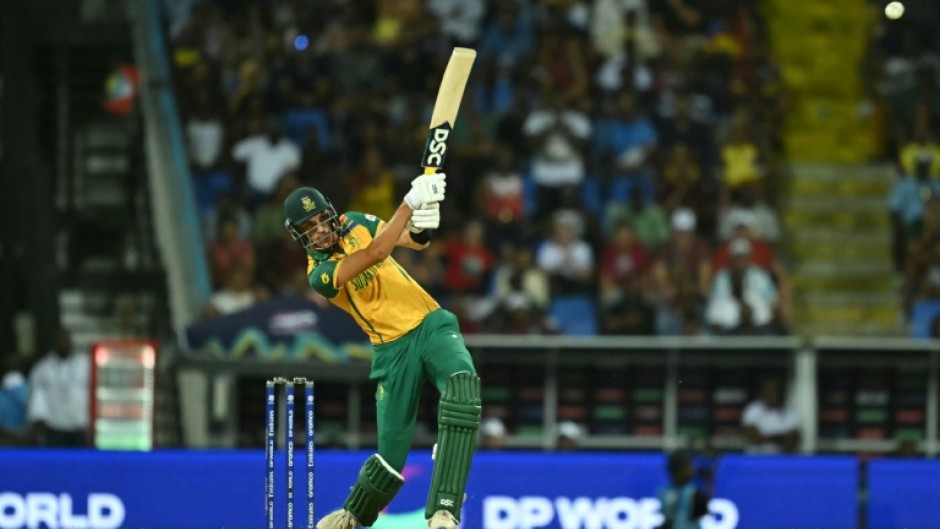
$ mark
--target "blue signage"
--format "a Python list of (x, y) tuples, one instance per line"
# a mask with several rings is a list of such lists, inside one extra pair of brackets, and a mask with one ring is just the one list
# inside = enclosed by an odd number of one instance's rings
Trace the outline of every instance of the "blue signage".
[(856, 457), (844, 456), (817, 456), (811, 457), (783, 456), (736, 455), (723, 457), (717, 467), (715, 481), (715, 495), (733, 501), (740, 517), (736, 526), (743, 529), (791, 529), (796, 528), (819, 529), (843, 529), (857, 526), (858, 464)]
[(898, 528), (925, 529), (940, 529), (940, 517), (937, 512), (940, 507), (940, 461), (930, 460), (875, 460), (868, 463), (868, 528), (873, 529), (894, 529)]
[(316, 359), (327, 362), (344, 362), (353, 359), (371, 359), (372, 349), (366, 336), (351, 317), (335, 306), (318, 304), (303, 296), (281, 296), (257, 304), (239, 312), (200, 320), (186, 328), (186, 354), (193, 357), (232, 358), (248, 357), (293, 360)]
[[(141, 453), (0, 450), (0, 529), (118, 529), (122, 528), (173, 529), (261, 529), (264, 525), (264, 459), (262, 451), (160, 451)], [(502, 452), (481, 452), (474, 458), (461, 529), (655, 529), (663, 522), (655, 492), (667, 483), (664, 455), (655, 454)], [(718, 463), (709, 515), (702, 522), (703, 529), (843, 528), (856, 526), (857, 466), (853, 458), (800, 457), (727, 457)], [(424, 507), (433, 463), (428, 452), (414, 452), (403, 472), (407, 483), (373, 528), (378, 529), (411, 529), (425, 526)], [(368, 452), (317, 451), (315, 471), (316, 519), (341, 506)], [(296, 451), (294, 520), (297, 527), (305, 527), (306, 515), (303, 450)], [(282, 453), (277, 475), (277, 525), (283, 527), (285, 480)]]

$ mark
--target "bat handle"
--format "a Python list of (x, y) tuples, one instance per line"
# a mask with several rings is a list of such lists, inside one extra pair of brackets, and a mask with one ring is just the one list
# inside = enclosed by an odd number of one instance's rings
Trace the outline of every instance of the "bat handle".
[(425, 167), (424, 170), (424, 174), (427, 175), (432, 175), (436, 173), (438, 168), (434, 167)]

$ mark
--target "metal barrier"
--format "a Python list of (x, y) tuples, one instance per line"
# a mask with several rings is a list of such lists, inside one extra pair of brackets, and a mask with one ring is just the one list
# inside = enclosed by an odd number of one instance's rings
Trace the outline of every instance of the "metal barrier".
[[(851, 452), (890, 452), (898, 445), (892, 434), (883, 438), (829, 437), (820, 431), (821, 392), (839, 378), (850, 375), (863, 382), (872, 374), (890, 381), (913, 377), (923, 382), (913, 398), (922, 400), (923, 420), (910, 428), (921, 432), (918, 450), (927, 455), (938, 454), (938, 420), (940, 416), (940, 341), (919, 341), (910, 339), (762, 337), (591, 337), (466, 335), (466, 342), (483, 376), (484, 389), (514, 391), (520, 384), (519, 375), (530, 377), (529, 384), (539, 386), (540, 425), (531, 432), (513, 431), (507, 443), (512, 447), (553, 448), (565, 376), (581, 368), (617, 372), (654, 373), (658, 378), (651, 383), (662, 389), (661, 416), (656, 434), (633, 435), (593, 433), (581, 443), (586, 448), (609, 449), (669, 449), (689, 445), (690, 439), (683, 429), (681, 394), (688, 389), (684, 378), (701, 373), (718, 377), (734, 372), (750, 375), (766, 372), (778, 373), (788, 380), (789, 397), (802, 416), (802, 453)], [(289, 364), (292, 375), (348, 385), (347, 443), (354, 448), (374, 443), (374, 439), (361, 431), (360, 408), (372, 405), (363, 398), (362, 385), (368, 383), (368, 366), (363, 362), (337, 364), (308, 361)], [(211, 376), (216, 377), (271, 376), (285, 372), (285, 362), (257, 360), (188, 360), (181, 367), (188, 377)], [(719, 433), (708, 435), (711, 447), (731, 451), (745, 447), (741, 436)], [(621, 387), (629, 390), (636, 381), (624, 380)], [(863, 410), (865, 406), (850, 402), (847, 408)], [(494, 376), (487, 374), (495, 371), (511, 374)], [(195, 403), (184, 394), (181, 402)], [(418, 444), (434, 441), (430, 438), (417, 440)], [(184, 386), (198, 382), (191, 377)], [(889, 401), (885, 407), (890, 411), (894, 405)], [(886, 422), (893, 425), (896, 421), (890, 417)]]
[[(583, 446), (593, 448), (673, 448), (687, 445), (689, 441), (680, 431), (679, 411), (682, 382), (679, 372), (708, 366), (717, 369), (776, 368), (787, 374), (790, 401), (799, 410), (802, 420), (801, 450), (806, 453), (827, 452), (892, 451), (896, 446), (896, 439), (827, 439), (819, 433), (820, 387), (826, 387), (829, 378), (842, 372), (892, 369), (923, 377), (923, 439), (918, 448), (927, 455), (938, 454), (938, 420), (940, 416), (940, 377), (938, 373), (940, 342), (893, 338), (847, 338), (825, 337), (809, 339), (794, 337), (592, 337), (467, 336), (467, 343), (482, 370), (489, 364), (510, 363), (537, 365), (544, 370), (543, 431), (540, 437), (516, 436), (510, 443), (528, 447), (537, 444), (549, 449), (554, 443), (553, 432), (558, 419), (559, 399), (559, 375), (569, 366), (593, 364), (618, 368), (633, 366), (658, 366), (664, 370), (662, 435), (642, 436), (615, 436), (593, 435), (584, 440)], [(743, 448), (743, 440), (738, 437), (717, 435), (711, 438), (712, 447), (728, 449)], [(500, 383), (484, 378), (484, 387)]]

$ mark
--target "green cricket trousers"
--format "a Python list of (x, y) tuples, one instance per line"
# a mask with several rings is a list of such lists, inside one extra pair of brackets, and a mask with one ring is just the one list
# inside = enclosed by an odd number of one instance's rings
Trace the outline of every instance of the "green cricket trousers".
[(443, 392), (449, 378), (456, 373), (467, 372), (476, 375), (476, 370), (459, 329), (458, 320), (454, 314), (444, 309), (438, 309), (431, 313), (414, 329), (397, 340), (375, 346), (370, 378), (378, 383), (375, 396), (376, 402), (379, 455), (399, 473), (403, 469), (412, 443), (420, 397), (426, 380), (432, 381), (439, 392)]

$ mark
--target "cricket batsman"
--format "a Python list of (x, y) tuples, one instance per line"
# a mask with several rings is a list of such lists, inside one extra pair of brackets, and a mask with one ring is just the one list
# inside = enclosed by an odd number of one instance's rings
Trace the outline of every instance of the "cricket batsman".
[(454, 529), (458, 525), (481, 416), (480, 380), (461, 335), (456, 316), (443, 308), (389, 255), (397, 245), (419, 250), (428, 247), (432, 231), (440, 224), (439, 203), (444, 199), (446, 183), (443, 172), (418, 176), (393, 216), (386, 222), (370, 214), (349, 211), (340, 216), (327, 198), (311, 187), (296, 188), (284, 201), (285, 227), (306, 250), (308, 283), (318, 292), (352, 316), (369, 337), (374, 347), (370, 378), (377, 382), (376, 403), (379, 452), (366, 459), (342, 509), (329, 514), (317, 524), (317, 529), (349, 529), (371, 527), (405, 482), (401, 473), (412, 442), (421, 390), (427, 378), (435, 384), (440, 394), (435, 462), (426, 507), (429, 529)]

